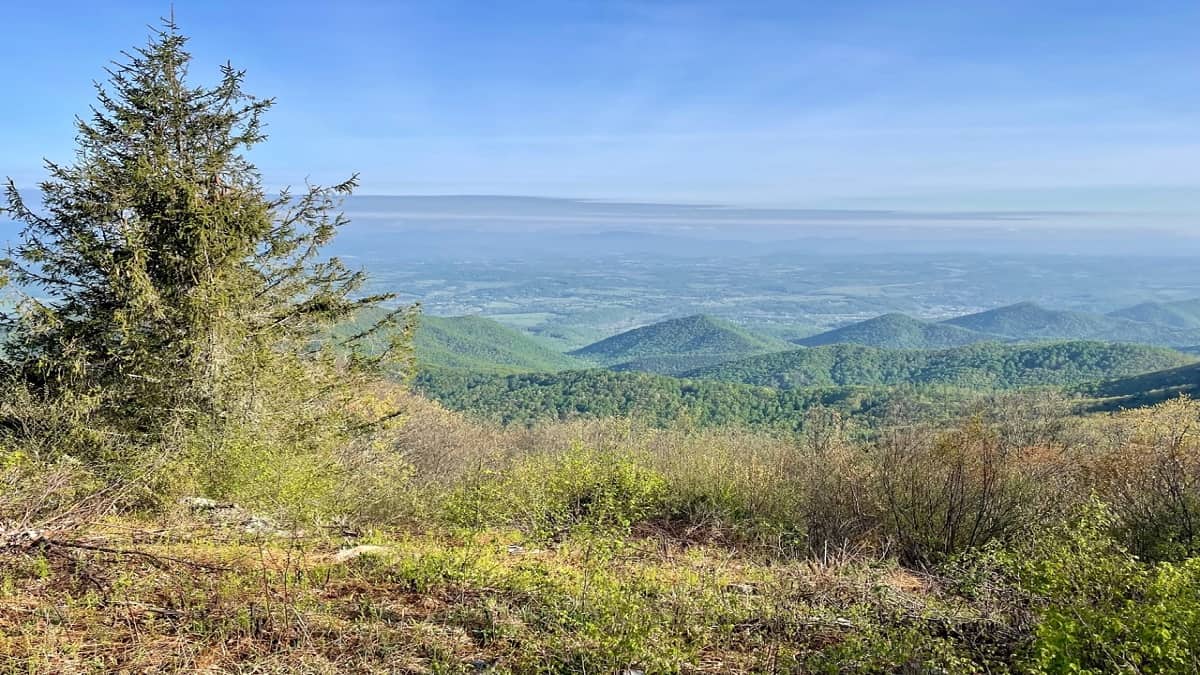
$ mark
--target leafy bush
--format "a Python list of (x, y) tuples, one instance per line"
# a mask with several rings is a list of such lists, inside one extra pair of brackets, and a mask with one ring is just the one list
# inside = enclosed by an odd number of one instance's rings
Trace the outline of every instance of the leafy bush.
[(214, 428), (198, 427), (188, 436), (188, 466), (177, 489), (239, 503), (248, 508), (299, 523), (347, 519), (379, 523), (394, 519), (408, 510), (405, 487), (412, 475), (411, 468), (393, 448), (395, 428), (404, 422), (400, 416), (371, 424), (397, 405), (402, 393), (394, 386), (365, 387), (357, 391), (339, 388), (322, 396), (311, 395), (324, 373), (309, 373), (299, 365), (265, 384), (269, 392), (251, 418), (227, 421)]
[(743, 434), (698, 431), (690, 434), (665, 435), (664, 442), (655, 448), (654, 464), (667, 481), (663, 526), (669, 535), (684, 539), (756, 544), (791, 551), (804, 540), (807, 466), (793, 444), (774, 439), (749, 437)]
[(475, 527), (486, 525), (513, 527), (536, 539), (545, 541), (580, 532), (604, 534), (624, 531), (651, 515), (661, 504), (666, 484), (659, 474), (647, 468), (642, 460), (629, 454), (594, 451), (577, 444), (566, 452), (528, 456), (501, 470), (484, 469), (468, 480), (468, 484), (449, 499), (447, 513), (454, 523)]
[(939, 434), (918, 426), (887, 431), (876, 445), (878, 493), (886, 525), (903, 561), (929, 563), (993, 540), (1004, 540), (1045, 520), (1060, 496), (1053, 487), (1064, 466), (1053, 448), (1011, 448), (977, 419), (959, 428)]
[(1132, 556), (1109, 535), (1117, 520), (1108, 508), (1095, 501), (1077, 517), (1055, 528), (1027, 551), (1018, 551), (1012, 559), (1022, 585), (1042, 598), (1029, 666), (1041, 672), (1196, 672), (1200, 665), (1200, 558), (1176, 565), (1170, 563), (1146, 564)]
[(1135, 554), (1152, 559), (1177, 560), (1200, 553), (1200, 403), (1180, 398), (1149, 408), (1127, 412), (1109, 420), (1106, 443), (1090, 464), (1092, 482), (1105, 501), (1111, 505), (1118, 520), (1117, 525)]

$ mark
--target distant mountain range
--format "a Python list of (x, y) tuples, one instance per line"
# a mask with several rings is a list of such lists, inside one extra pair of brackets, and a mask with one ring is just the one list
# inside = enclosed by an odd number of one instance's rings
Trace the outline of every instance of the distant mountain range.
[[(1190, 355), (1163, 345), (1200, 343), (1200, 302), (1144, 303), (1105, 315), (1048, 309), (1026, 302), (937, 322), (891, 313), (790, 342), (752, 332), (727, 320), (705, 315), (693, 315), (659, 322), (614, 335), (567, 354), (554, 350), (547, 342), (482, 316), (422, 317), (413, 343), (419, 367), (497, 374), (542, 373), (602, 367), (614, 371), (635, 371), (705, 380), (714, 380), (786, 389), (816, 387), (922, 385), (992, 388), (1074, 385), (1099, 381), (1122, 382), (1087, 390), (1097, 398), (1116, 399), (1200, 384), (1188, 380), (1200, 349), (1194, 346)], [(1160, 371), (1166, 384), (1157, 386)]]
[[(413, 349), (418, 367), (430, 367), (498, 374), (507, 374), (525, 372), (551, 372), (563, 370), (588, 368), (589, 364), (553, 349), (536, 338), (487, 318), (477, 316), (442, 317), (421, 315), (413, 339)], [(344, 337), (355, 334), (379, 320), (384, 314), (384, 310), (374, 309), (361, 314), (356, 321), (336, 327), (333, 334)], [(388, 335), (376, 335), (372, 339), (382, 342), (388, 339)]]
[(1031, 302), (1023, 302), (1012, 305), (947, 320), (943, 323), (975, 331), (1020, 340), (1051, 339), (1078, 339), (1135, 342), (1148, 344), (1181, 345), (1195, 343), (1200, 335), (1195, 329), (1183, 329), (1173, 326), (1129, 319), (1115, 313), (1106, 315), (1083, 312), (1047, 309)]
[(1024, 302), (937, 322), (921, 320), (902, 314), (888, 314), (794, 341), (804, 347), (844, 343), (888, 348), (937, 349), (990, 341), (1095, 340), (1173, 346), (1193, 345), (1200, 341), (1200, 300), (1173, 303), (1147, 303), (1105, 314), (1048, 309), (1031, 302)]
[[(1186, 333), (1189, 303), (1146, 303), (1107, 315), (1049, 310), (1027, 302), (939, 322), (925, 321), (900, 314), (888, 314), (791, 343), (756, 334), (721, 318), (699, 315), (671, 319), (614, 335), (565, 355), (539, 339), (481, 316), (422, 317), (413, 342), (421, 373), (416, 386), (451, 407), (491, 415), (507, 422), (625, 414), (650, 415), (660, 421), (684, 414), (702, 423), (743, 423), (790, 427), (801, 410), (822, 401), (861, 412), (884, 404), (891, 392), (916, 391), (917, 399), (936, 408), (984, 391), (1025, 387), (1061, 387), (1092, 401), (1092, 409), (1135, 407), (1183, 394), (1200, 395), (1200, 364), (1196, 356), (1165, 347), (1114, 340)], [(1063, 335), (1111, 335), (1111, 341), (1050, 340)]]
[(834, 345), (857, 345), (890, 350), (941, 350), (989, 342), (1016, 343), (1080, 340), (1166, 346), (1194, 345), (1200, 342), (1200, 301), (1172, 303), (1147, 303), (1108, 314), (1048, 309), (1029, 301), (941, 321), (924, 320), (898, 313), (891, 313), (789, 342), (751, 332), (724, 320), (702, 315), (672, 319), (620, 333), (575, 351), (570, 354), (614, 370), (680, 375), (742, 358), (792, 350), (796, 345), (813, 348)]

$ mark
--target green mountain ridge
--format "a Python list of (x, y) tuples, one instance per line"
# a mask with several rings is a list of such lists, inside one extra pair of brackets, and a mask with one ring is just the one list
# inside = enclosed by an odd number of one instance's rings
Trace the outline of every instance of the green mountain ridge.
[(887, 350), (859, 345), (830, 345), (745, 358), (687, 372), (684, 376), (783, 388), (843, 386), (941, 385), (1008, 389), (1025, 386), (1068, 385), (1106, 378), (1127, 376), (1185, 365), (1194, 362), (1196, 358), (1167, 348), (1133, 344), (1072, 341), (1046, 344), (1024, 345), (984, 343), (943, 350)]
[(957, 347), (975, 343), (1000, 340), (1000, 337), (949, 324), (925, 321), (900, 313), (889, 313), (802, 339), (794, 340), (795, 344), (811, 347), (839, 344), (855, 344), (888, 349), (933, 349)]

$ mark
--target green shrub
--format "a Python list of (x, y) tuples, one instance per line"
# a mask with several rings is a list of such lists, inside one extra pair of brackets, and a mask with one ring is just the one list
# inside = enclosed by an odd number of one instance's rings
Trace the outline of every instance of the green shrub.
[(1028, 551), (1018, 551), (1013, 565), (1022, 585), (1041, 599), (1035, 640), (1029, 658), (1029, 667), (1040, 672), (1100, 673), (1105, 672), (1196, 672), (1200, 667), (1200, 558), (1180, 564), (1147, 564), (1130, 555), (1110, 534), (1117, 521), (1108, 508), (1095, 502), (1074, 519), (1055, 528)]
[(455, 524), (470, 526), (511, 526), (538, 540), (558, 539), (572, 533), (585, 532), (601, 534), (622, 532), (650, 516), (661, 505), (665, 490), (664, 479), (632, 454), (595, 451), (577, 444), (565, 453), (531, 455), (502, 470), (482, 470), (447, 500), (447, 514)]
[(886, 524), (904, 562), (927, 564), (995, 540), (1004, 541), (1046, 520), (1060, 497), (1054, 489), (1064, 467), (1053, 449), (1009, 447), (996, 432), (975, 419), (944, 434), (916, 426), (893, 430), (884, 435), (875, 448), (877, 491)]
[(1153, 560), (1181, 560), (1200, 553), (1200, 403), (1182, 398), (1144, 409), (1129, 411), (1108, 420), (1109, 434), (1102, 440), (1103, 446), (1091, 459), (1089, 466), (1094, 487), (1113, 510), (1122, 537), (1136, 555)]

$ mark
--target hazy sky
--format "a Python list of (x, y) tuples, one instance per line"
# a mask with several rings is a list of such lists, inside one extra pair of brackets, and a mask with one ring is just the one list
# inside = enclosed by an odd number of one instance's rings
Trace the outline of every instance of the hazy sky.
[[(175, 18), (192, 40), (194, 78), (209, 79), (224, 59), (248, 70), (248, 89), (279, 100), (268, 120), (271, 140), (254, 156), (271, 184), (331, 180), (361, 171), (364, 194), (513, 194), (828, 207), (859, 206), (948, 209), (1050, 209), (1200, 211), (1200, 1), (829, 2), (605, 2), (599, 1), (257, 2), (175, 0)], [(0, 106), (0, 171), (27, 185), (41, 176), (40, 158), (69, 160), (72, 146), (72, 116), (85, 111), (106, 62), (146, 38), (146, 26), (170, 10), (168, 1), (70, 2), (5, 2), (0, 62), (4, 64), (4, 101)]]

